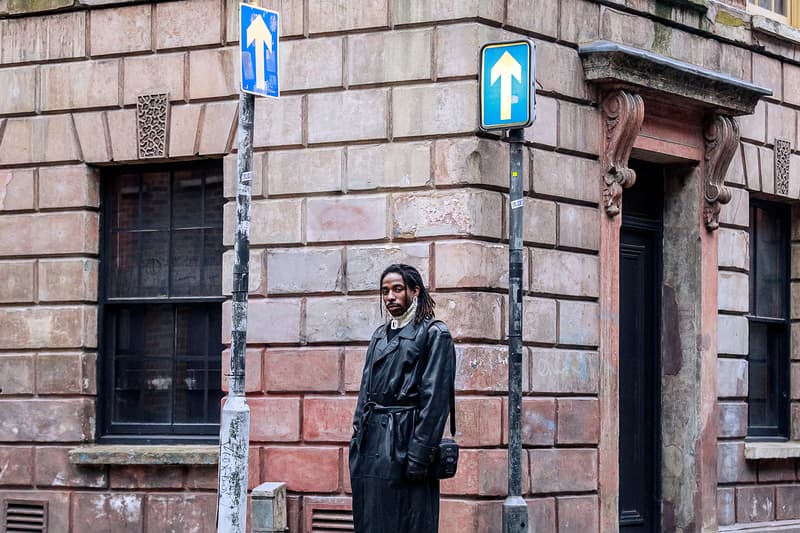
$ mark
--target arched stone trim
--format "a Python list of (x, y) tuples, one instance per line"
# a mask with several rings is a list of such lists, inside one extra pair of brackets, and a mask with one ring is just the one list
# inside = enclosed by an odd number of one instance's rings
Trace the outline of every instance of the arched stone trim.
[(605, 97), (602, 104), (606, 142), (603, 157), (603, 176), (604, 182), (603, 199), (607, 215), (614, 217), (620, 213), (622, 190), (632, 186), (636, 180), (635, 172), (627, 166), (634, 142), (640, 130), (644, 117), (644, 102), (641, 96), (621, 90), (616, 90)]
[(703, 219), (707, 229), (714, 232), (719, 226), (719, 214), (721, 205), (730, 202), (731, 194), (724, 184), (724, 179), (731, 161), (739, 144), (739, 130), (736, 121), (728, 116), (716, 114), (709, 117), (704, 128), (705, 144), (705, 172), (704, 195), (706, 202)]

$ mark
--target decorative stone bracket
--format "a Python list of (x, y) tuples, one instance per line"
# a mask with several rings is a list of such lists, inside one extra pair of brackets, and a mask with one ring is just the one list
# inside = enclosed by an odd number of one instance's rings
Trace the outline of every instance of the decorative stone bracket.
[(704, 195), (706, 202), (704, 210), (704, 221), (707, 229), (714, 232), (719, 226), (719, 214), (721, 205), (729, 202), (731, 198), (731, 193), (724, 185), (724, 179), (731, 161), (739, 144), (739, 131), (737, 123), (733, 118), (723, 115), (711, 115), (707, 121), (704, 129), (705, 143), (705, 172)]
[[(635, 173), (627, 167), (628, 158), (644, 117), (644, 105), (640, 94), (657, 99), (678, 98), (699, 109), (705, 109), (713, 113), (705, 128), (705, 173), (704, 195), (707, 204), (704, 213), (706, 227), (712, 231), (718, 227), (720, 205), (730, 201), (730, 193), (723, 185), (726, 172), (737, 146), (739, 137), (738, 127), (731, 117), (741, 115), (752, 114), (759, 99), (772, 94), (771, 90), (724, 74), (644, 50), (608, 41), (597, 41), (580, 47), (578, 51), (582, 61), (585, 81), (615, 89), (605, 99), (602, 106), (606, 143), (604, 155), (604, 203), (609, 217), (620, 213), (620, 200), (623, 187), (631, 187), (635, 182)], [(700, 0), (679, 0), (699, 4)]]
[(613, 217), (620, 213), (622, 190), (633, 186), (636, 180), (636, 173), (627, 166), (634, 142), (639, 132), (644, 119), (644, 102), (640, 95), (618, 90), (607, 95), (603, 100), (602, 109), (606, 143), (603, 158), (604, 186), (603, 197), (606, 213)]

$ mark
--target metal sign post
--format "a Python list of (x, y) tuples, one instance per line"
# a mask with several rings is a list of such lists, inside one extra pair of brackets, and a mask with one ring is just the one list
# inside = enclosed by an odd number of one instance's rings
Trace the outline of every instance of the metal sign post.
[(236, 231), (234, 244), (231, 349), (229, 392), (221, 415), (218, 484), (217, 533), (245, 533), (247, 519), (247, 499), (250, 411), (245, 399), (245, 366), (249, 273), (249, 247), (255, 95), (278, 97), (278, 13), (241, 3), (240, 10), (240, 38), (242, 81), (239, 109), (237, 161)]
[(483, 46), (480, 55), (480, 107), (481, 129), (487, 131), (508, 129), (510, 171), (509, 184), (509, 373), (508, 391), (509, 397), (508, 495), (503, 504), (502, 533), (525, 533), (534, 529), (528, 522), (527, 504), (522, 497), (522, 448), (521, 429), (522, 407), (522, 316), (523, 294), (522, 282), (523, 272), (523, 156), (524, 128), (532, 124), (535, 116), (534, 94), (534, 44), (528, 40), (503, 43), (491, 43)]

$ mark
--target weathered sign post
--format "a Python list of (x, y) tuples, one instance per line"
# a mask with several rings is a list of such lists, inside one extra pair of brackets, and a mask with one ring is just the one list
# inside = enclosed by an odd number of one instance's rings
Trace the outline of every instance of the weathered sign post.
[(509, 249), (509, 372), (508, 392), (509, 396), (508, 495), (503, 505), (502, 533), (525, 533), (529, 531), (527, 505), (522, 497), (521, 482), (522, 477), (521, 466), (522, 363), (523, 243), (523, 154), (524, 128), (530, 126), (535, 118), (535, 47), (533, 41), (521, 40), (508, 42), (486, 44), (480, 50), (480, 105), (481, 129), (485, 131), (508, 130), (510, 170)]
[(249, 232), (251, 195), (255, 95), (278, 97), (278, 13), (241, 3), (240, 10), (241, 87), (239, 110), (237, 159), (236, 221), (233, 274), (231, 350), (229, 391), (223, 408), (220, 426), (220, 444), (218, 486), (217, 529), (219, 533), (245, 533), (247, 510), (248, 467), (250, 412), (245, 397), (245, 366), (249, 273)]

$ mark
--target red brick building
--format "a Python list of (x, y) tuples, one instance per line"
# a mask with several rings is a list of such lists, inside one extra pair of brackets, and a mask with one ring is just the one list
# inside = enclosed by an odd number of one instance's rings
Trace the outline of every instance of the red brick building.
[[(247, 389), (252, 416), (249, 480), (287, 482), (291, 532), (320, 531), (335, 509), (349, 509), (347, 446), (366, 344), (380, 318), (377, 278), (385, 265), (401, 260), (419, 267), (456, 339), (459, 474), (442, 484), (442, 532), (499, 532), (506, 480), (508, 148), (498, 136), (477, 133), (477, 52), (484, 42), (525, 37), (536, 42), (537, 121), (525, 134), (525, 205), (523, 487), (535, 532), (660, 531), (800, 531), (800, 376), (798, 264), (800, 177), (800, 1), (683, 0), (261, 0), (281, 13), (281, 98), (256, 100)], [(37, 532), (214, 531), (218, 421), (228, 355), (238, 99), (238, 1), (5, 0), (0, 2), (0, 492), (3, 532), (29, 522)]]

